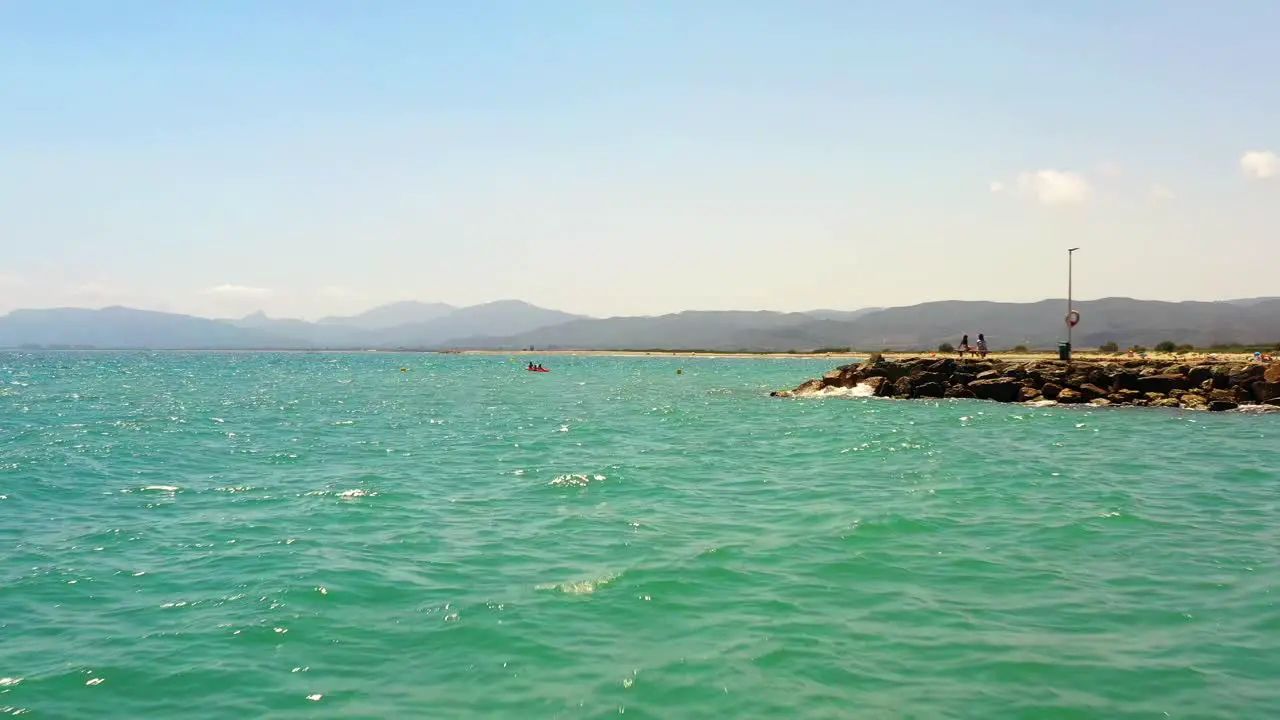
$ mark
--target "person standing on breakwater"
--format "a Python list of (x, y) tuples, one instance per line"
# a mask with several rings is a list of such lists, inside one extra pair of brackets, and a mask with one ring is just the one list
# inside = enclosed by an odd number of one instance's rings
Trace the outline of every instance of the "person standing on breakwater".
[(988, 352), (987, 344), (983, 333), (979, 333), (977, 341), (977, 352), (981, 358), (985, 358), (987, 356)]
[(957, 349), (960, 358), (963, 358), (966, 352), (970, 351), (968, 334), (964, 334)]

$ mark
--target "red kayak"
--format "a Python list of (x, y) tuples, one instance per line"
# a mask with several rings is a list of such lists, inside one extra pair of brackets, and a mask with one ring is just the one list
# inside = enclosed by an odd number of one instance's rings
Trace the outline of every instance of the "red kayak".
[(550, 370), (543, 368), (526, 368), (527, 371), (534, 372), (550, 372)]

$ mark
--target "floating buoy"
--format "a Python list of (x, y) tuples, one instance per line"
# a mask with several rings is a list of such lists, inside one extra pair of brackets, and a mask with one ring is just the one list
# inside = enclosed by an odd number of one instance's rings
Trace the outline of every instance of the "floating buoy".
[(682, 369), (677, 369), (677, 374), (682, 374)]
[(405, 367), (401, 367), (400, 370), (402, 372), (407, 372), (407, 368)]

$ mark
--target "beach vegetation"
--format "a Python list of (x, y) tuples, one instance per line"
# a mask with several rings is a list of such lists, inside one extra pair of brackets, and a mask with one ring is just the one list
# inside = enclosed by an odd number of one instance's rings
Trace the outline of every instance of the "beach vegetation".
[(1154, 348), (1156, 352), (1167, 353), (1173, 353), (1178, 347), (1176, 343), (1172, 341), (1167, 340), (1159, 343)]
[(1245, 354), (1251, 354), (1255, 352), (1267, 352), (1280, 351), (1280, 343), (1273, 344), (1269, 343), (1246, 344), (1244, 343), (1216, 343), (1208, 346), (1207, 350), (1211, 352), (1222, 353)]
[(938, 347), (938, 353), (955, 353), (955, 348), (951, 343), (947, 342), (942, 342)]
[(1108, 341), (1099, 345), (1098, 350), (1105, 353), (1119, 353), (1119, 347), (1117, 343), (1113, 341)]

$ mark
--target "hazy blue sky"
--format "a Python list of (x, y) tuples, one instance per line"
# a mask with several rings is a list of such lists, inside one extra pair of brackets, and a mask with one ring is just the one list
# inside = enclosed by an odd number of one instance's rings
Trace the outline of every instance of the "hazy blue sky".
[(510, 297), (593, 315), (656, 313), (689, 308), (851, 308), (953, 298), (1024, 301), (1065, 294), (1065, 247), (1077, 244), (1076, 295), (1201, 300), (1280, 293), (1280, 68), (1280, 3), (1115, 0), (1060, 3), (681, 0), (546, 2), (103, 1), (0, 1), (0, 312), (25, 306), (122, 304), (212, 315), (247, 313), (313, 317), (405, 298), (467, 304)]

